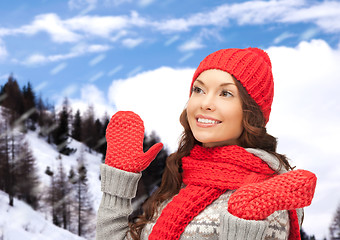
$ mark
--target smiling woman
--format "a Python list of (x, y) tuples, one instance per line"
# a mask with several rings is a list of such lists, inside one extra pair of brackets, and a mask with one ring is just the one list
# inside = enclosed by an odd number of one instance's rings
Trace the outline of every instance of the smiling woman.
[(209, 55), (200, 63), (193, 76), (189, 101), (180, 118), (184, 131), (177, 151), (168, 157), (161, 185), (144, 205), (144, 213), (129, 225), (128, 218), (132, 211), (131, 199), (135, 196), (137, 185), (143, 171), (152, 161), (161, 149), (163, 143), (157, 143), (144, 154), (143, 149), (144, 124), (141, 118), (133, 112), (117, 112), (111, 119), (106, 131), (107, 147), (105, 162), (101, 168), (103, 198), (98, 212), (97, 239), (183, 239), (290, 239), (301, 239), (299, 230), (302, 223), (303, 213), (302, 208), (311, 204), (316, 184), (316, 176), (307, 170), (293, 170), (285, 156), (276, 152), (277, 139), (267, 133), (266, 127), (271, 110), (274, 86), (270, 59), (263, 50), (254, 47), (246, 49), (223, 49)]

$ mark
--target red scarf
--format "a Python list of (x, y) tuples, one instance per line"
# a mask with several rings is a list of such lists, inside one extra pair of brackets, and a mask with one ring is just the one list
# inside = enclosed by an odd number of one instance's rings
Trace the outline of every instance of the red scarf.
[[(149, 236), (149, 240), (170, 240), (179, 239), (184, 230), (190, 221), (227, 190), (232, 190), (237, 189), (245, 184), (264, 181), (272, 176), (275, 172), (263, 161), (259, 158), (248, 152), (243, 148), (235, 145), (229, 146), (210, 148), (206, 148), (196, 145), (192, 150), (189, 156), (182, 158), (183, 174), (183, 182), (187, 186), (181, 190), (163, 210)], [(291, 222), (289, 240), (300, 239), (299, 228), (296, 211), (293, 210), (289, 212)]]

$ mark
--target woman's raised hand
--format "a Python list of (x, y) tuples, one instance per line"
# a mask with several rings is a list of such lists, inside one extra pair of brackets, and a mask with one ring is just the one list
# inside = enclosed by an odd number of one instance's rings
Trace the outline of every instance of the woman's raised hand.
[(106, 130), (107, 150), (105, 160), (105, 164), (125, 171), (137, 173), (142, 171), (148, 167), (162, 148), (164, 144), (158, 143), (152, 146), (147, 152), (143, 153), (144, 124), (141, 118), (136, 113), (129, 111), (120, 111), (113, 115), (108, 125)]
[(311, 204), (315, 189), (317, 179), (314, 173), (304, 170), (294, 170), (271, 178), (262, 182), (248, 184), (241, 187), (232, 194), (228, 202), (228, 211), (233, 215), (248, 220), (262, 220), (278, 210), (291, 210), (305, 207)]

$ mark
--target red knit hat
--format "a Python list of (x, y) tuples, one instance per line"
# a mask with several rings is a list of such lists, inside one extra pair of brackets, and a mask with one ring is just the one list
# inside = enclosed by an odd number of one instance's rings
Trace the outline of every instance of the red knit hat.
[(268, 123), (274, 92), (274, 86), (271, 63), (270, 59), (267, 53), (260, 49), (256, 48), (248, 48), (244, 49), (222, 49), (207, 56), (199, 65), (194, 74), (190, 89), (192, 89), (193, 84), (196, 79), (203, 71), (211, 69), (217, 69), (225, 71), (229, 73), (239, 80), (252, 98), (259, 105), (266, 120)]

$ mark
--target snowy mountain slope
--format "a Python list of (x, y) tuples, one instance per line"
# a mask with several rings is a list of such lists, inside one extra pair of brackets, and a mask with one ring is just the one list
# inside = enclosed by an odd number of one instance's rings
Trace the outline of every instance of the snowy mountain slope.
[[(44, 139), (39, 137), (37, 132), (30, 131), (26, 134), (26, 138), (32, 150), (37, 163), (38, 173), (40, 179), (41, 185), (41, 189), (46, 186), (49, 186), (51, 180), (49, 176), (45, 172), (48, 165), (52, 171), (57, 171), (59, 164), (59, 160), (56, 160), (59, 154), (55, 146), (47, 143)], [(94, 204), (93, 206), (96, 211), (99, 206), (102, 194), (100, 188), (100, 183), (99, 176), (101, 160), (102, 155), (95, 152), (90, 153), (87, 151), (83, 151), (85, 161), (85, 165), (87, 169), (87, 174), (89, 182), (89, 190), (92, 196)], [(75, 140), (71, 139), (71, 143), (67, 146), (78, 150), (75, 153), (69, 156), (61, 155), (63, 164), (66, 174), (68, 174), (71, 167), (76, 171), (78, 162), (77, 160), (81, 154), (81, 150), (87, 148), (85, 145)]]
[(42, 213), (37, 212), (33, 210), (30, 206), (23, 202), (15, 198), (14, 201), (14, 207), (9, 206), (8, 201), (8, 195), (0, 190), (0, 239), (9, 240), (57, 240), (61, 239), (74, 240), (85, 240), (85, 239), (71, 233), (70, 232), (56, 226), (50, 221), (45, 219)]
[[(8, 206), (8, 195), (0, 190), (0, 240), (3, 235), (5, 240), (17, 240), (21, 239), (34, 240), (46, 239), (51, 240), (67, 239), (84, 240), (84, 239), (52, 224), (50, 213), (45, 209), (40, 209), (40, 211), (35, 211), (27, 204), (17, 199), (14, 199), (14, 207)], [(72, 167), (76, 172), (78, 163), (78, 159), (82, 152), (87, 172), (89, 190), (93, 204), (94, 211), (97, 211), (101, 199), (101, 195), (99, 175), (102, 155), (95, 152), (89, 153), (84, 145), (77, 141), (70, 139), (69, 147), (78, 150), (70, 156), (61, 155), (64, 169), (67, 175)], [(56, 160), (59, 154), (55, 146), (47, 143), (45, 139), (39, 137), (37, 132), (29, 131), (25, 137), (36, 160), (37, 173), (40, 185), (39, 190), (42, 196), (51, 182), (50, 176), (44, 173), (48, 165), (52, 171), (57, 172), (60, 160)], [(93, 223), (95, 226), (95, 219)]]

